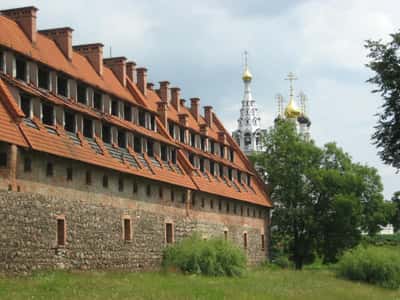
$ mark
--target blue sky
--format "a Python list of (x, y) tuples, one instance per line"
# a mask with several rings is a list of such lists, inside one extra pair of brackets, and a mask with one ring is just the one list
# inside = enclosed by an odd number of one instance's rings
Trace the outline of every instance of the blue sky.
[(370, 93), (373, 87), (365, 82), (373, 74), (364, 66), (367, 61), (363, 44), (366, 39), (388, 39), (388, 35), (400, 28), (400, 19), (396, 13), (400, 10), (400, 0), (333, 0), (275, 1), (251, 0), (245, 1), (223, 0), (184, 1), (174, 0), (139, 1), (127, 0), (67, 1), (1, 0), (1, 8), (34, 5), (39, 8), (38, 29), (66, 26), (74, 27), (73, 44), (99, 42), (105, 44), (105, 54), (108, 55), (111, 46), (113, 56), (125, 56), (148, 68), (150, 81), (169, 80), (173, 86), (181, 86), (183, 98), (200, 97), (202, 105), (212, 105), (229, 130), (235, 130), (243, 91), (241, 79), (242, 65), (242, 52), (248, 49), (250, 66), (254, 77), (252, 87), (262, 118), (262, 126), (269, 128), (276, 113), (275, 93), (282, 93), (287, 99), (288, 83), (284, 79), (290, 70), (300, 78), (295, 84), (296, 92), (302, 90), (309, 98), (308, 109), (312, 124), (312, 135), (318, 145), (334, 140), (357, 161), (379, 168), (385, 188), (385, 195), (388, 199), (393, 192), (400, 189), (400, 174), (396, 174), (395, 170), (381, 163), (370, 140), (376, 120), (375, 114), (381, 103), (379, 96)]

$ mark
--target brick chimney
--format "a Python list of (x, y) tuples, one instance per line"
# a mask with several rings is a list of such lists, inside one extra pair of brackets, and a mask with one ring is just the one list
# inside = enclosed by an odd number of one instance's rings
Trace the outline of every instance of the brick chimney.
[(153, 91), (154, 89), (154, 83), (150, 82), (148, 82), (147, 85), (147, 89)]
[(208, 127), (210, 127), (206, 124), (200, 124), (200, 133), (203, 135), (207, 136), (208, 134)]
[(188, 126), (188, 115), (185, 113), (181, 113), (179, 114), (178, 115), (180, 124), (186, 127)]
[(58, 28), (42, 30), (38, 31), (40, 33), (46, 36), (54, 41), (63, 53), (65, 57), (69, 60), (72, 60), (72, 35), (73, 29), (69, 27), (64, 27), (62, 28)]
[(199, 120), (200, 115), (199, 108), (200, 99), (196, 97), (197, 98), (191, 98), (191, 105), (190, 110), (193, 116), (196, 120), (196, 121), (200, 121)]
[(137, 86), (144, 96), (146, 96), (147, 92), (147, 69), (143, 67), (141, 68), (137, 68)]
[(159, 95), (162, 101), (167, 102), (168, 102), (168, 98), (169, 84), (171, 84), (167, 81), (161, 81), (159, 82), (160, 86), (159, 91)]
[(4, 10), (0, 11), (1, 14), (9, 18), (14, 20), (20, 26), (31, 42), (36, 43), (37, 33), (37, 26), (36, 17), (38, 9), (32, 5), (28, 7), (24, 7), (12, 9)]
[(73, 46), (73, 50), (86, 57), (90, 63), (97, 73), (101, 76), (103, 75), (103, 44), (99, 43), (92, 43), (94, 44), (89, 44), (77, 45)]
[(208, 126), (209, 127), (211, 128), (213, 121), (213, 107), (211, 106), (205, 106), (204, 109), (204, 114), (206, 122)]
[(136, 80), (135, 75), (136, 63), (131, 61), (130, 61), (126, 63), (126, 74), (129, 79), (130, 79), (134, 84)]
[(126, 58), (124, 57), (111, 57), (113, 58), (109, 58), (103, 59), (103, 63), (109, 68), (110, 68), (123, 86), (126, 87)]
[(176, 87), (172, 87), (174, 88), (171, 88), (171, 103), (177, 111), (178, 112), (180, 112), (180, 88)]
[(164, 128), (168, 128), (168, 121), (167, 117), (168, 109), (168, 102), (163, 101), (159, 101), (158, 103), (157, 101), (157, 111), (160, 119), (164, 127)]

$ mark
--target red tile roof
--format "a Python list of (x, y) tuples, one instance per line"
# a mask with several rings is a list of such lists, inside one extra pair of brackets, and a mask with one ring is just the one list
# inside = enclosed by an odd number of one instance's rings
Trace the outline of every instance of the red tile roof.
[[(158, 118), (156, 119), (158, 130), (156, 132), (107, 114), (97, 112), (89, 107), (44, 91), (30, 84), (23, 83), (4, 74), (0, 78), (0, 140), (39, 151), (115, 170), (121, 172), (131, 174), (188, 188), (264, 206), (271, 207), (271, 202), (265, 191), (263, 183), (258, 179), (254, 180), (251, 187), (236, 182), (221, 178), (217, 179), (209, 174), (202, 174), (192, 166), (182, 151), (177, 151), (178, 161), (176, 167), (157, 158), (152, 160), (145, 155), (140, 159), (130, 148), (127, 152), (136, 163), (137, 168), (127, 161), (124, 154), (122, 159), (115, 158), (107, 147), (97, 138), (90, 142), (79, 133), (73, 138), (65, 132), (63, 128), (44, 126), (40, 121), (34, 119), (32, 124), (22, 120), (23, 114), (6, 85), (11, 85), (42, 99), (67, 108), (140, 134), (170, 145), (190, 151), (250, 174), (256, 174), (250, 163), (218, 119), (215, 114), (211, 125), (208, 129), (208, 137), (218, 141), (218, 132), (223, 131), (227, 136), (225, 144), (234, 149), (236, 155), (233, 162), (180, 143), (173, 140)], [(134, 83), (127, 79), (127, 87), (123, 86), (114, 74), (108, 67), (104, 66), (103, 76), (99, 76), (85, 57), (74, 51), (71, 61), (67, 59), (55, 43), (41, 33), (37, 33), (37, 42), (33, 45), (18, 25), (12, 20), (0, 15), (0, 45), (22, 54), (36, 61), (43, 63), (56, 70), (64, 72), (73, 78), (84, 82), (107, 93), (156, 113), (159, 96), (153, 91), (149, 90), (145, 97)], [(202, 115), (197, 122), (187, 107), (182, 106), (180, 113), (188, 114), (188, 126), (192, 131), (200, 132), (200, 125), (206, 123)], [(179, 124), (178, 111), (170, 104), (168, 110), (168, 119)]]

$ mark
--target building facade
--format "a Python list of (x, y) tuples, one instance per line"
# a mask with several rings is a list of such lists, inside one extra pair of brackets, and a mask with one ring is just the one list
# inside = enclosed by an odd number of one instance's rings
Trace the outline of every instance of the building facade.
[(123, 57), (103, 58), (103, 44), (95, 43), (73, 46), (73, 30), (69, 27), (41, 30), (36, 29), (37, 10), (34, 6), (0, 11), (0, 229), (0, 272), (29, 272), (33, 270), (58, 268), (75, 269), (121, 269), (136, 270), (156, 268), (160, 265), (163, 248), (195, 232), (199, 232), (204, 238), (219, 237), (231, 240), (244, 250), (250, 264), (262, 263), (268, 256), (269, 215), (272, 205), (262, 182), (246, 157), (224, 128), (211, 106), (206, 106), (201, 115), (199, 98), (190, 98), (190, 105), (185, 104), (178, 87), (170, 87), (169, 81), (161, 81), (157, 90), (147, 79), (147, 69)]

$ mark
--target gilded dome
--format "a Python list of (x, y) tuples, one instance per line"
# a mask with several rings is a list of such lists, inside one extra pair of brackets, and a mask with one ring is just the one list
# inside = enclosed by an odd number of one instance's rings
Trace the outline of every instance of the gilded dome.
[(300, 109), (298, 108), (293, 99), (292, 97), (291, 99), (285, 110), (285, 116), (288, 118), (297, 118), (301, 113)]
[(243, 74), (242, 79), (245, 81), (251, 81), (252, 79), (252, 75), (249, 70), (250, 69), (246, 68)]

